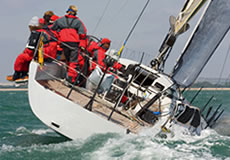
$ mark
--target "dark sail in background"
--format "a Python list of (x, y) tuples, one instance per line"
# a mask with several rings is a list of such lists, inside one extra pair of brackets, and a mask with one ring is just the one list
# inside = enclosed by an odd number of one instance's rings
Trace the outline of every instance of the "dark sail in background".
[(218, 46), (228, 31), (230, 27), (230, 0), (212, 0), (209, 5), (199, 24), (196, 28), (194, 32), (182, 54), (173, 71), (172, 76), (175, 81), (181, 86), (186, 87), (191, 86), (196, 79), (199, 75), (206, 64), (211, 57)]

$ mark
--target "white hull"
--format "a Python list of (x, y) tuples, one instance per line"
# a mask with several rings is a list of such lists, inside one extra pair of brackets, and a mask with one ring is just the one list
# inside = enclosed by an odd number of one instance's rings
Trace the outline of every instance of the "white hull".
[[(176, 128), (181, 127), (194, 133), (199, 134), (202, 129), (206, 125), (205, 121), (201, 118), (201, 122), (199, 126), (194, 129), (190, 124), (195, 114), (190, 115), (189, 121), (187, 121), (183, 124), (174, 121), (170, 121), (170, 115), (172, 111), (172, 104), (179, 103), (174, 101), (166, 96), (163, 96), (150, 106), (158, 110), (160, 105), (161, 114), (158, 118), (153, 120), (150, 116), (155, 117), (147, 112), (143, 115), (136, 115), (137, 112), (143, 108), (138, 105), (136, 105), (135, 109), (129, 109), (121, 112), (117, 110), (114, 112), (112, 118), (108, 120), (109, 116), (113, 109), (114, 105), (113, 103), (108, 103), (103, 97), (97, 96), (93, 105), (93, 110), (89, 111), (83, 107), (88, 103), (92, 96), (92, 92), (88, 95), (79, 90), (73, 91), (68, 100), (66, 97), (70, 89), (61, 82), (46, 79), (44, 84), (38, 74), (44, 75), (44, 70), (42, 74), (38, 63), (33, 60), (30, 64), (28, 91), (29, 89), (29, 101), (33, 112), (43, 123), (57, 132), (71, 139), (75, 139), (80, 138), (84, 139), (94, 134), (107, 133), (111, 132), (114, 133), (120, 133), (124, 134), (129, 132), (138, 133), (145, 128), (152, 128), (152, 135), (165, 132), (162, 134), (173, 133), (175, 127)], [(165, 86), (170, 86), (172, 82), (165, 76), (159, 74), (158, 79), (154, 80), (154, 84), (160, 83)], [(46, 69), (51, 68), (50, 70), (56, 70), (49, 64), (45, 65)], [(157, 92), (150, 94), (148, 99), (154, 98)], [(166, 127), (166, 132), (162, 130), (162, 126)], [(130, 88), (130, 91), (136, 92), (134, 88)], [(180, 120), (183, 122), (185, 117)], [(153, 84), (151, 89), (154, 89)], [(186, 117), (188, 114), (184, 114)], [(146, 104), (145, 102), (142, 106)]]
[(29, 89), (29, 99), (30, 105), (34, 114), (45, 124), (59, 133), (71, 139), (86, 138), (93, 134), (100, 133), (116, 132), (121, 133), (125, 133), (126, 129), (121, 126), (115, 124), (102, 118), (83, 108), (77, 104), (57, 94), (52, 91), (45, 88), (38, 83), (35, 78), (39, 64), (33, 61), (32, 61), (30, 65), (29, 80), (28, 91)]

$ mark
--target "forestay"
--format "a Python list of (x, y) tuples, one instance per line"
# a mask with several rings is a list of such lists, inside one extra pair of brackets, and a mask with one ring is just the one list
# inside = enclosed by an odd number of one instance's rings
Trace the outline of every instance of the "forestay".
[(208, 61), (211, 57), (218, 46), (228, 31), (230, 27), (230, 19), (229, 21), (230, 13), (230, 0), (212, 0), (208, 5), (208, 7), (202, 17), (199, 24), (198, 24), (193, 33), (185, 48), (182, 53), (173, 71), (172, 76), (176, 83), (183, 87), (187, 87), (191, 85), (196, 79)]

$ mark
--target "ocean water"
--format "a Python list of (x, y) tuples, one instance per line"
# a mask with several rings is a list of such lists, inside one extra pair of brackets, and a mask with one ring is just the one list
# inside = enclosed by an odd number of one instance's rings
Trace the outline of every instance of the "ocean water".
[[(215, 96), (212, 103), (213, 106), (218, 106), (220, 103), (225, 110), (223, 115), (214, 129), (208, 129), (202, 132), (201, 136), (193, 136), (193, 137), (181, 134), (179, 130), (175, 137), (168, 139), (163, 139), (152, 136), (149, 130), (144, 131), (138, 135), (121, 135), (113, 133), (101, 134), (94, 135), (84, 140), (80, 139), (71, 141), (59, 135), (44, 125), (35, 117), (30, 109), (26, 91), (6, 91), (4, 92), (0, 92), (0, 160), (151, 160), (168, 159), (179, 160), (177, 159), (186, 160), (204, 160), (223, 159), (230, 160), (230, 91), (203, 91), (194, 102), (194, 105), (204, 105), (211, 96)], [(197, 91), (190, 91), (184, 93), (188, 100), (192, 99), (196, 92)]]

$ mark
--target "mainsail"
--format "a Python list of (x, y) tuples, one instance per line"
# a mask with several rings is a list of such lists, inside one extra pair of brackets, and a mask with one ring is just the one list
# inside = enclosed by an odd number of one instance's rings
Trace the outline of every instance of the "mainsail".
[(208, 61), (211, 57), (218, 46), (228, 31), (230, 27), (230, 19), (229, 21), (230, 13), (230, 0), (212, 0), (209, 4), (193, 33), (191, 37), (181, 55), (173, 71), (172, 76), (178, 85), (185, 87), (191, 86), (198, 76)]

